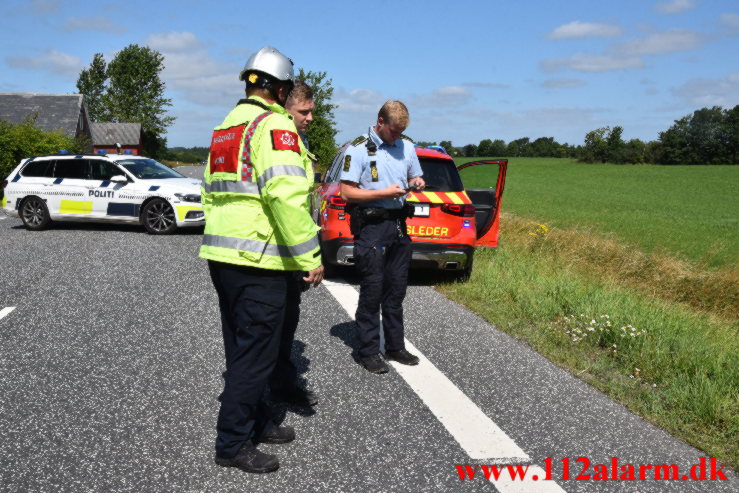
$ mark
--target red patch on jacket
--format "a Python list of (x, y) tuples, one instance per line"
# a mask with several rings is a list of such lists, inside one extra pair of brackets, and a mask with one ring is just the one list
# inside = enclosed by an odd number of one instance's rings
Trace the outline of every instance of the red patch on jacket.
[(278, 150), (291, 150), (297, 153), (300, 153), (300, 149), (298, 141), (300, 137), (295, 132), (284, 130), (272, 130), (273, 149)]
[(224, 129), (214, 131), (212, 138), (210, 150), (210, 173), (222, 172), (235, 173), (238, 168), (239, 157), (238, 153), (242, 137), (245, 129), (245, 124)]

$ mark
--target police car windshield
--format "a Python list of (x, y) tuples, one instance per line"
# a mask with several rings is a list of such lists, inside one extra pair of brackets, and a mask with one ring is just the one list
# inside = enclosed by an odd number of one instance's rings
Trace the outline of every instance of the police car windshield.
[(458, 172), (453, 162), (448, 160), (440, 160), (419, 158), (423, 174), (423, 178), (426, 184), (426, 189), (430, 191), (449, 192), (459, 192), (465, 190)]
[(115, 162), (123, 167), (132, 174), (137, 178), (142, 179), (156, 179), (179, 178), (183, 178), (184, 176), (163, 164), (151, 159), (141, 158), (126, 160), (119, 160)]

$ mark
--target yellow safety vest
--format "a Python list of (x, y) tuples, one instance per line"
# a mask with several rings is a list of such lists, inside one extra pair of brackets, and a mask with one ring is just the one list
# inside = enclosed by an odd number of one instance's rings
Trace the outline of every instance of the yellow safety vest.
[(222, 124), (214, 129), (202, 192), (202, 202), (206, 223), (200, 257), (216, 261), (275, 270), (312, 270), (322, 265), (316, 225), (311, 217), (309, 193), (313, 184), (312, 166), (292, 119), (284, 108), (276, 104), (269, 104), (262, 98), (251, 96), (247, 101), (242, 100), (226, 117)]

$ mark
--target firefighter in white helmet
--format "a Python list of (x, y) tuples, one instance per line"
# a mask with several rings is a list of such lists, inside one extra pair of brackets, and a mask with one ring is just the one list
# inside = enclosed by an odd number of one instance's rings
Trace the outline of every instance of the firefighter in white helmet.
[(283, 106), (294, 83), (293, 62), (274, 48), (265, 46), (250, 57), (240, 75), (246, 83), (246, 95), (214, 131), (205, 176), (202, 199), (206, 224), (200, 256), (208, 260), (211, 278), (218, 295), (226, 359), (225, 381), (218, 418), (215, 460), (217, 464), (256, 473), (272, 472), (279, 467), (278, 458), (255, 448), (258, 443), (285, 443), (294, 440), (294, 430), (287, 426), (279, 426), (272, 421), (263, 400), (268, 380), (277, 360), (282, 328), (287, 310), (299, 281), (316, 286), (322, 281), (323, 273), (316, 226), (310, 215), (309, 192), (313, 183), (312, 166), (295, 126)]

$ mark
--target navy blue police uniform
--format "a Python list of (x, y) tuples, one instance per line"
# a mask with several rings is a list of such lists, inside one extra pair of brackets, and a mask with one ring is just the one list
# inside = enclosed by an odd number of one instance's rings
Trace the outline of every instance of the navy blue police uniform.
[[(380, 353), (380, 311), (382, 315), (382, 325), (387, 353), (404, 350), (403, 300), (406, 294), (409, 267), (411, 259), (411, 241), (406, 230), (405, 197), (384, 199), (358, 204), (352, 215), (363, 218), (359, 229), (354, 232), (354, 258), (361, 277), (359, 300), (355, 318), (358, 328), (359, 347), (358, 351), (360, 359)], [(360, 189), (380, 190), (395, 184), (406, 190), (410, 180), (421, 176), (422, 172), (413, 143), (401, 138), (390, 144), (385, 144), (371, 127), (368, 134), (355, 139), (346, 151), (340, 180), (357, 183)]]

